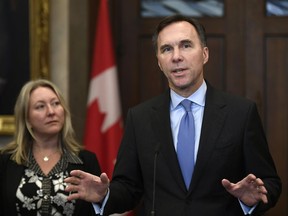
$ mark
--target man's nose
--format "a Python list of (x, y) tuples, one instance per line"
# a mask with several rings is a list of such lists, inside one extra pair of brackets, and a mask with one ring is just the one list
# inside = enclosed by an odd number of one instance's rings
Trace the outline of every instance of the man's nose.
[(183, 57), (181, 53), (180, 49), (175, 48), (173, 51), (173, 60), (174, 62), (178, 62), (183, 60)]

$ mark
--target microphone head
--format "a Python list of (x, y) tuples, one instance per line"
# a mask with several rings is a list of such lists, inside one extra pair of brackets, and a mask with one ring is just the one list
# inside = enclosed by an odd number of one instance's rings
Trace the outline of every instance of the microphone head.
[(155, 154), (158, 154), (160, 150), (161, 145), (160, 144), (158, 141), (155, 146)]

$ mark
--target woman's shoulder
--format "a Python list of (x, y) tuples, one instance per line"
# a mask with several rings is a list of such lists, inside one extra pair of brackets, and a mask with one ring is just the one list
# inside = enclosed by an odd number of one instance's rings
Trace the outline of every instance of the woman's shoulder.
[(81, 149), (78, 155), (81, 160), (85, 163), (86, 161), (86, 163), (90, 161), (91, 162), (97, 162), (98, 164), (98, 160), (96, 154), (91, 151), (84, 149), (82, 151)]
[(95, 153), (94, 153), (91, 151), (84, 149), (83, 149), (79, 151), (79, 156), (86, 157), (96, 157)]
[(0, 172), (3, 171), (4, 171), (4, 170), (8, 165), (9, 164), (15, 164), (13, 163), (17, 164), (11, 159), (11, 154), (9, 153), (10, 154), (6, 153), (0, 153)]
[(79, 158), (83, 161), (84, 165), (88, 171), (93, 173), (94, 174), (100, 175), (101, 171), (100, 167), (96, 154), (90, 151), (86, 150), (81, 150), (79, 153)]
[(0, 161), (2, 162), (6, 162), (10, 160), (11, 160), (11, 153), (0, 153)]

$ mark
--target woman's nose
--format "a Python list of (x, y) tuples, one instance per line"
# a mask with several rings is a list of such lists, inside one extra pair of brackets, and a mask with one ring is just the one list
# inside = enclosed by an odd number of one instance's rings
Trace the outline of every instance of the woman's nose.
[(51, 115), (55, 113), (55, 112), (54, 108), (50, 105), (48, 105), (48, 114)]

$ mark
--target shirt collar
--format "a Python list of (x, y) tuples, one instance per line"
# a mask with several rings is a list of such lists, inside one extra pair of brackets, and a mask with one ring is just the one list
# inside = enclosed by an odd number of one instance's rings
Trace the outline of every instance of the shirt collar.
[(196, 92), (195, 92), (187, 98), (185, 98), (181, 96), (171, 89), (170, 88), (171, 104), (171, 110), (175, 109), (179, 104), (182, 100), (187, 99), (188, 99), (199, 105), (203, 107), (205, 106), (205, 98), (207, 89), (207, 85), (205, 81), (203, 81), (203, 82), (199, 88), (198, 88)]
[(79, 164), (83, 164), (83, 161), (75, 154), (71, 152), (64, 149), (64, 156), (66, 160), (68, 163)]
[[(83, 164), (83, 162), (77, 154), (76, 156), (76, 154), (69, 151), (64, 147), (62, 148), (63, 152), (63, 156), (62, 156), (65, 161), (69, 163), (76, 164)], [(30, 162), (31, 163), (33, 155), (32, 153), (32, 149), (30, 149), (28, 155), (28, 160), (29, 158), (28, 162), (25, 163), (26, 166), (29, 166)]]

